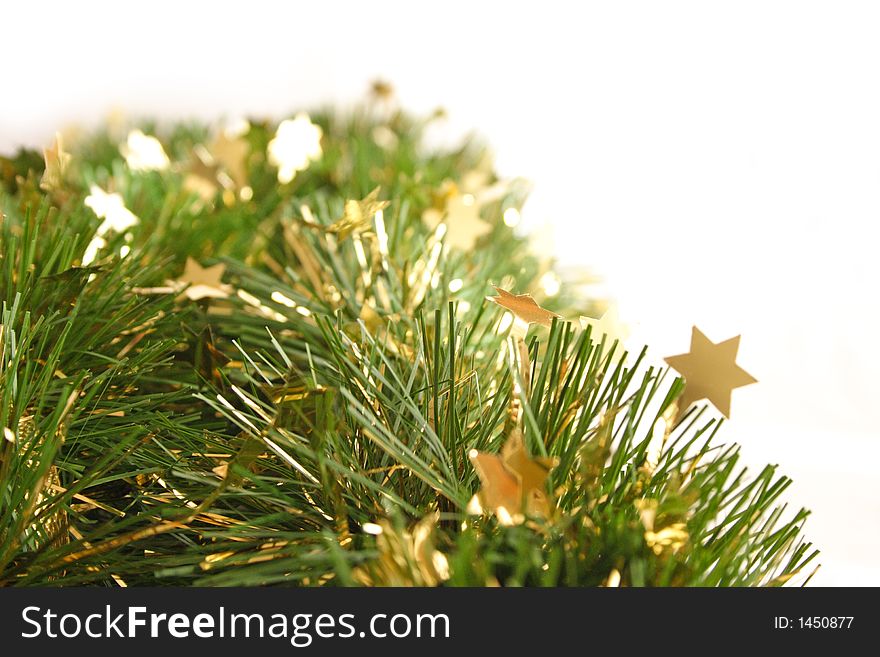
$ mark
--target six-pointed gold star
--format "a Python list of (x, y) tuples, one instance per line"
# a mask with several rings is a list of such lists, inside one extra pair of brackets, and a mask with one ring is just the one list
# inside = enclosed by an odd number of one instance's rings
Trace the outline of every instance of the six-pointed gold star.
[(686, 384), (679, 402), (679, 408), (684, 412), (695, 400), (708, 399), (726, 418), (730, 416), (731, 393), (733, 389), (758, 382), (735, 362), (740, 340), (740, 335), (716, 344), (711, 341), (694, 325), (689, 353), (667, 357), (665, 361), (683, 376)]
[(554, 317), (560, 316), (539, 306), (529, 294), (515, 295), (497, 286), (493, 286), (498, 295), (487, 299), (512, 312), (515, 317), (526, 324), (537, 323), (549, 327)]
[(182, 295), (192, 300), (197, 300), (205, 298), (224, 298), (229, 297), (228, 286), (222, 283), (222, 277), (225, 272), (225, 265), (221, 263), (208, 267), (202, 267), (197, 261), (190, 257), (186, 263), (184, 272), (178, 281), (179, 284), (187, 286)]

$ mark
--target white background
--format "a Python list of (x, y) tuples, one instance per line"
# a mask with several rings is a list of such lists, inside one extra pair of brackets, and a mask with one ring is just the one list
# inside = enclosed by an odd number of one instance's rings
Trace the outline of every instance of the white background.
[(732, 417), (722, 436), (740, 442), (750, 464), (777, 463), (796, 480), (788, 500), (814, 509), (807, 532), (823, 550), (823, 567), (814, 583), (880, 586), (877, 401), (879, 397), (877, 224), (880, 212), (880, 5), (869, 2), (531, 2), (250, 2), (6, 2), (0, 15), (3, 76), (0, 85), (0, 148), (48, 144), (54, 129), (74, 120), (94, 123), (114, 108), (172, 118), (233, 116), (244, 113), (277, 115), (319, 102), (353, 102), (376, 76), (392, 81), (404, 106), (419, 111), (446, 106), (453, 131), (475, 127), (494, 143), (503, 173), (529, 176), (536, 187), (524, 217), (532, 227), (551, 225), (561, 262), (588, 265), (603, 275), (625, 318), (640, 325), (634, 340), (651, 344), (654, 357), (687, 351), (691, 324), (697, 324), (715, 341), (743, 333), (739, 362), (762, 382), (734, 393)]

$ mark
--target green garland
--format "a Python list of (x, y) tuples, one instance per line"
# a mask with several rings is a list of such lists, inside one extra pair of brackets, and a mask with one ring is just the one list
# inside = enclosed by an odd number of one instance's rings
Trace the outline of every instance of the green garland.
[[(799, 537), (806, 511), (785, 516), (777, 501), (789, 482), (770, 467), (747, 479), (735, 448), (714, 443), (719, 423), (698, 407), (673, 423), (682, 381), (643, 360), (564, 320), (532, 328), (518, 351), (501, 309), (485, 300), (494, 285), (535, 296), (542, 305), (568, 319), (594, 310), (572, 284), (547, 297), (538, 282), (554, 275), (510, 225), (526, 195), (524, 183), (498, 180), (484, 149), (474, 142), (446, 152), (426, 152), (420, 137), (431, 120), (409, 117), (378, 97), (347, 116), (325, 111), (278, 125), (256, 120), (224, 131), (200, 125), (142, 126), (128, 137), (109, 128), (43, 154), (25, 150), (0, 161), (0, 298), (3, 304), (0, 340), (0, 585), (525, 585), (556, 586), (781, 585), (799, 574), (805, 580), (816, 552)], [(514, 432), (521, 432), (524, 453), (547, 465), (544, 510), (507, 509), (517, 517), (467, 508), (482, 485), (469, 453), (499, 454)]]

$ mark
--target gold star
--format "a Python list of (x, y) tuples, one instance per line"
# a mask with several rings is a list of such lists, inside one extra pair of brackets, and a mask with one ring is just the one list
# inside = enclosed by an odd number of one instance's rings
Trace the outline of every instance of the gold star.
[(683, 376), (686, 386), (679, 402), (680, 409), (685, 410), (695, 401), (705, 398), (712, 402), (723, 415), (729, 418), (731, 395), (733, 389), (758, 382), (758, 381), (735, 363), (741, 335), (716, 344), (710, 341), (695, 325), (693, 328), (690, 352), (665, 358), (666, 362)]
[(389, 201), (379, 201), (378, 196), (381, 188), (377, 187), (361, 200), (349, 200), (345, 201), (343, 216), (328, 227), (327, 232), (335, 233), (340, 241), (344, 240), (353, 233), (360, 233), (372, 228), (375, 215), (389, 205)]
[(45, 169), (39, 186), (46, 191), (58, 188), (61, 184), (63, 180), (66, 168), (70, 160), (71, 156), (63, 150), (62, 134), (56, 133), (55, 141), (52, 147), (43, 151), (45, 163)]
[(554, 317), (560, 316), (539, 306), (529, 294), (515, 295), (497, 286), (493, 286), (498, 294), (498, 296), (486, 298), (498, 305), (511, 311), (516, 318), (527, 324), (537, 323), (549, 327)]
[(170, 161), (160, 141), (155, 137), (147, 135), (140, 130), (133, 130), (128, 135), (126, 142), (120, 146), (120, 151), (130, 169), (137, 171), (165, 170), (170, 165)]
[(278, 126), (275, 137), (268, 143), (267, 152), (270, 163), (278, 167), (278, 181), (283, 184), (290, 183), (298, 172), (307, 169), (310, 163), (321, 158), (322, 154), (321, 141), (323, 134), (321, 127), (311, 122), (309, 116), (304, 113), (298, 113), (294, 119), (282, 121)]
[(217, 193), (219, 187), (217, 177), (218, 170), (212, 155), (205, 147), (199, 145), (194, 150), (190, 161), (185, 172), (183, 183), (184, 189), (197, 195), (206, 203), (212, 201)]
[(225, 265), (221, 263), (208, 267), (202, 267), (194, 258), (188, 257), (184, 272), (177, 283), (187, 286), (182, 295), (192, 300), (197, 300), (205, 298), (225, 298), (229, 296), (228, 286), (223, 284), (221, 279), (225, 271)]
[(194, 147), (190, 163), (185, 171), (184, 186), (186, 190), (198, 194), (205, 203), (213, 200), (218, 191), (222, 188), (224, 201), (228, 206), (234, 202), (237, 192), (242, 199), (247, 200), (252, 191), (248, 185), (247, 161), (250, 153), (249, 143), (242, 137), (231, 134), (226, 130), (221, 130), (209, 146), (199, 144)]
[(248, 185), (247, 160), (250, 154), (250, 146), (246, 139), (239, 136), (231, 136), (225, 131), (220, 131), (211, 145), (210, 150), (215, 160), (228, 174), (238, 189)]
[(91, 185), (89, 194), (84, 200), (84, 204), (94, 212), (98, 218), (105, 219), (96, 230), (97, 236), (102, 237), (109, 232), (123, 233), (139, 223), (139, 218), (126, 208), (122, 196), (116, 193), (108, 193), (96, 185)]
[(518, 524), (524, 520), (524, 512), (534, 516), (545, 516), (549, 514), (549, 503), (546, 492), (546, 481), (550, 471), (556, 464), (555, 459), (530, 457), (525, 448), (523, 436), (520, 430), (514, 429), (503, 447), (500, 455), (470, 450), (469, 457), (481, 481), (482, 488), (474, 497), (468, 507), (471, 512), (481, 513), (485, 510), (494, 512), (502, 524)]

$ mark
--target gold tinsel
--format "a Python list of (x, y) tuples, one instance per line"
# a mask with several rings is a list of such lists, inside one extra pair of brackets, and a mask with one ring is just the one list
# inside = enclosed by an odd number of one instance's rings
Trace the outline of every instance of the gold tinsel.
[(411, 530), (395, 527), (389, 520), (384, 519), (375, 524), (370, 523), (364, 528), (367, 533), (375, 534), (378, 557), (366, 565), (354, 570), (354, 576), (359, 582), (367, 586), (437, 586), (449, 578), (449, 566), (445, 555), (436, 549), (434, 537), (439, 515), (435, 513), (422, 518)]
[[(33, 541), (35, 550), (46, 546), (59, 547), (69, 543), (69, 527), (66, 509), (59, 507), (46, 517), (28, 526), (25, 537), (25, 541)], [(49, 468), (41, 484), (35, 487), (36, 499), (31, 504), (33, 492), (26, 496), (31, 516), (35, 516), (40, 512), (41, 508), (62, 490), (59, 468), (53, 464)], [(38, 452), (46, 438), (45, 436), (36, 437), (36, 423), (33, 416), (21, 417), (18, 423), (18, 438), (19, 452), (22, 456), (29, 447), (32, 452)], [(26, 468), (36, 468), (38, 464), (31, 458), (26, 461)], [(63, 429), (60, 425), (55, 437), (63, 442)], [(34, 440), (38, 442), (31, 446)]]

